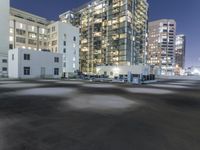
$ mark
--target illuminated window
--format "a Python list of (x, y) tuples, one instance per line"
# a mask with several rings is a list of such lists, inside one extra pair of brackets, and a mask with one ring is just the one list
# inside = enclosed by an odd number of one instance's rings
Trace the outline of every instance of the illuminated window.
[(12, 43), (14, 39), (11, 35), (9, 38), (10, 43), (11, 41)]

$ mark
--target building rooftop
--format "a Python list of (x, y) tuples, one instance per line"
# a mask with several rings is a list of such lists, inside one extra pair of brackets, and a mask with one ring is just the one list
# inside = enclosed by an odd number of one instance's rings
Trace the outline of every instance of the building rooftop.
[(52, 21), (50, 21), (45, 18), (41, 17), (37, 15), (32, 14), (28, 12), (24, 11), (11, 7), (10, 10), (10, 14), (13, 16), (28, 20), (29, 21), (35, 22), (43, 25), (47, 25)]

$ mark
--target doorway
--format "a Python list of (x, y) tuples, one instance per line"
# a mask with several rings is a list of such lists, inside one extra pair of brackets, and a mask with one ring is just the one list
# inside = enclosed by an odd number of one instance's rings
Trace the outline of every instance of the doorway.
[(45, 67), (41, 67), (41, 78), (45, 78), (46, 74), (46, 70)]

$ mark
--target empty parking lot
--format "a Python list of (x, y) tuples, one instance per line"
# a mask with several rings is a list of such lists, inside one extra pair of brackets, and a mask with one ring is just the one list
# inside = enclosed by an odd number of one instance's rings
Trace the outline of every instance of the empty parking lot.
[(131, 85), (108, 83), (93, 83), (78, 81), (48, 80), (18, 81), (1, 81), (0, 82), (0, 149), (3, 150), (123, 150), (200, 150), (200, 81), (185, 80), (164, 80), (161, 82), (145, 85)]

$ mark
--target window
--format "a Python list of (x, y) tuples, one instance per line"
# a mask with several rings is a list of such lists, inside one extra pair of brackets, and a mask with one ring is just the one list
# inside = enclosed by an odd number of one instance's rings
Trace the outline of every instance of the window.
[(13, 42), (14, 40), (13, 36), (10, 36), (9, 39), (10, 42)]
[(44, 46), (47, 46), (47, 42), (44, 42)]
[(66, 46), (66, 41), (65, 42), (64, 40), (63, 45)]
[(28, 39), (28, 44), (33, 45), (37, 45), (37, 41), (32, 39)]
[(55, 41), (52, 41), (52, 46), (58, 45), (57, 44), (57, 40), (53, 40)]
[(13, 44), (9, 44), (9, 49), (13, 49)]
[(63, 66), (66, 67), (66, 62), (65, 63), (64, 61)]
[(74, 35), (73, 41), (76, 41), (76, 37)]
[(39, 45), (41, 46), (42, 45), (42, 41), (39, 41)]
[(2, 63), (7, 63), (7, 59), (2, 59)]
[(66, 53), (66, 48), (64, 48), (63, 51), (63, 53)]
[(21, 43), (26, 43), (26, 39), (21, 37), (16, 37), (16, 42)]
[(24, 67), (24, 75), (30, 75), (30, 67)]
[(54, 62), (57, 63), (59, 62), (59, 57), (54, 57)]
[(31, 38), (36, 39), (37, 38), (37, 34), (33, 32), (28, 32), (28, 37)]
[(2, 71), (7, 71), (7, 69), (8, 68), (4, 67), (3, 66)]
[(12, 54), (12, 60), (14, 60), (14, 54)]
[(67, 37), (67, 35), (65, 33), (64, 36), (65, 40)]
[(12, 35), (13, 32), (13, 28), (10, 28), (10, 32)]
[(54, 75), (59, 75), (59, 68), (54, 68)]
[(24, 54), (24, 60), (30, 60), (30, 54)]
[(55, 26), (52, 27), (52, 32), (56, 31), (55, 30)]
[(26, 31), (25, 30), (17, 29), (16, 30), (16, 34), (19, 35), (25, 36), (26, 35)]

